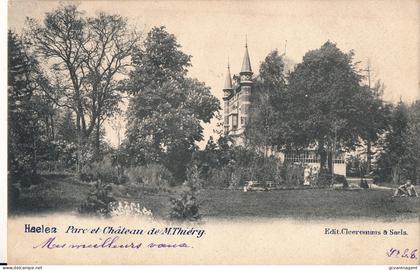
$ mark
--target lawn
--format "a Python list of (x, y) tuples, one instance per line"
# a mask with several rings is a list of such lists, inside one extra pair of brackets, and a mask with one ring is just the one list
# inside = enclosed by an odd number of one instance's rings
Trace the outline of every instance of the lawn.
[[(301, 190), (280, 190), (265, 192), (244, 192), (237, 190), (203, 190), (199, 192), (200, 211), (204, 218), (221, 218), (225, 219), (236, 218), (284, 218), (307, 219), (343, 218), (379, 218), (385, 220), (389, 220), (413, 218), (418, 218), (420, 211), (420, 198), (391, 198), (393, 191), (384, 189), (376, 190), (343, 190), (321, 189), (303, 189)], [(18, 209), (13, 210), (12, 214), (26, 214), (76, 211), (82, 201), (94, 186), (77, 182), (70, 177), (61, 176), (45, 178), (43, 183), (21, 192)], [(137, 201), (153, 212), (155, 216), (167, 217), (169, 210), (169, 197), (177, 194), (148, 194), (121, 192), (125, 188), (119, 187), (116, 195), (118, 199)]]

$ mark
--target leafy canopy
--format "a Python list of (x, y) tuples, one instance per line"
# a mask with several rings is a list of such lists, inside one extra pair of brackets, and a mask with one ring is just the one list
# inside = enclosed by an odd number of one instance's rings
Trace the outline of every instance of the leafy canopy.
[(218, 99), (211, 94), (210, 88), (198, 80), (187, 77), (187, 68), (191, 65), (190, 61), (191, 57), (180, 50), (180, 46), (177, 42), (175, 36), (167, 32), (164, 27), (155, 27), (149, 33), (142, 47), (137, 49), (136, 53), (133, 57), (134, 71), (130, 73), (129, 90), (132, 95), (127, 114), (128, 122), (126, 135), (127, 139), (125, 145), (136, 163), (164, 162), (175, 176), (182, 177), (185, 173), (185, 167), (191, 158), (191, 154), (195, 149), (195, 142), (203, 140), (203, 131), (202, 122), (209, 122), (220, 107)]

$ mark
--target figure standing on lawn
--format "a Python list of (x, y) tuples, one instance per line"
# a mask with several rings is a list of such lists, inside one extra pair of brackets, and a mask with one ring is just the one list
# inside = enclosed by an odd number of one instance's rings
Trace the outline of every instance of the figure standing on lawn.
[(398, 187), (395, 192), (393, 196), (394, 197), (399, 195), (400, 196), (409, 196), (409, 197), (413, 196), (418, 197), (418, 194), (416, 190), (415, 189), (414, 185), (412, 185), (410, 180), (409, 179), (406, 183)]

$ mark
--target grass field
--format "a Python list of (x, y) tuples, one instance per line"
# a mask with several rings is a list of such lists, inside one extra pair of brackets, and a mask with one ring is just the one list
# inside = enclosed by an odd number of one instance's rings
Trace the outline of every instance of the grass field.
[[(420, 211), (420, 198), (391, 198), (393, 190), (348, 190), (312, 189), (310, 190), (280, 190), (265, 192), (247, 192), (227, 190), (203, 190), (198, 194), (201, 205), (200, 211), (204, 218), (221, 218), (225, 219), (236, 218), (285, 218), (308, 219), (343, 218), (379, 218), (385, 220), (389, 220), (413, 218), (418, 218)], [(19, 206), (12, 214), (25, 214), (67, 212), (76, 211), (79, 205), (93, 187), (87, 184), (76, 182), (69, 177), (53, 178), (46, 179), (41, 184), (22, 191), (19, 201)], [(139, 194), (123, 195), (120, 191), (116, 197), (123, 199), (137, 201), (150, 210), (158, 217), (167, 217), (169, 210), (169, 197), (177, 194), (166, 194), (144, 195)]]

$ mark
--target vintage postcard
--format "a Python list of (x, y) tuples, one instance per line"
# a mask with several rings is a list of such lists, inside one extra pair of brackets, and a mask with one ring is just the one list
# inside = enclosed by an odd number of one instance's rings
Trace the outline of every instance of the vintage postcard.
[(2, 64), (7, 73), (7, 90), (2, 97), (7, 105), (7, 121), (2, 128), (7, 136), (7, 164), (3, 172), (3, 182), (7, 184), (7, 234), (3, 234), (1, 241), (6, 241), (6, 264), (52, 265), (83, 264), (107, 265), (174, 264), (378, 265), (419, 265), (420, 178), (419, 1), (312, 1), (308, 0), (288, 1), (91, 1), (9, 0), (7, 6), (7, 56)]

